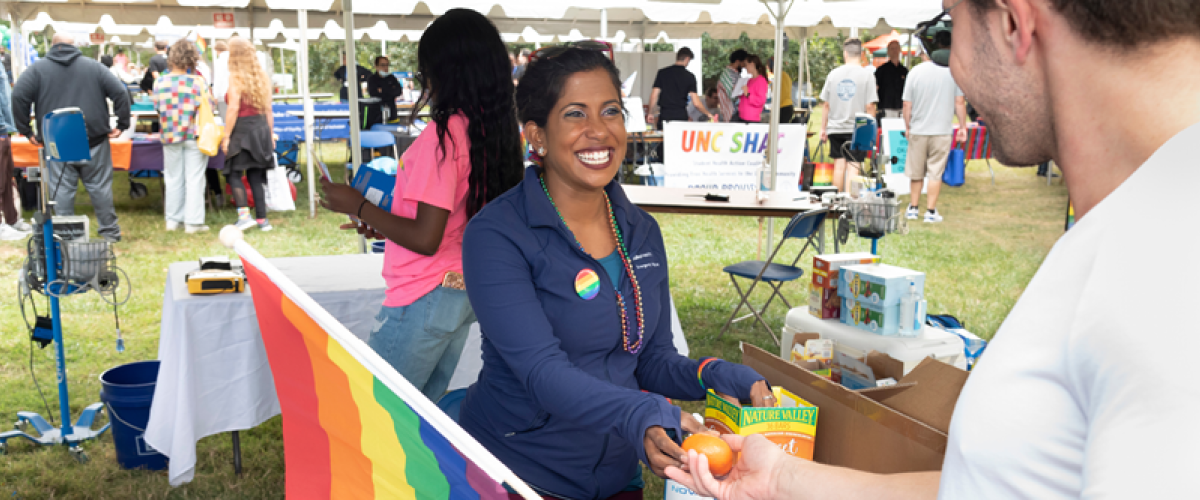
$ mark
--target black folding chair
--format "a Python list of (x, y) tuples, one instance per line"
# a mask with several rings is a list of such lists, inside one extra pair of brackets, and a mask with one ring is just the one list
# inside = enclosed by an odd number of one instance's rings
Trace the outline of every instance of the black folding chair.
[[(781, 293), (780, 285), (799, 279), (803, 274), (803, 270), (796, 266), (808, 248), (816, 245), (820, 227), (829, 210), (822, 209), (800, 213), (794, 216), (784, 230), (783, 236), (766, 261), (757, 260), (741, 262), (727, 266), (723, 270), (728, 273), (740, 298), (739, 303), (717, 337), (721, 338), (733, 323), (753, 317), (763, 326), (778, 346), (779, 337), (764, 319), (763, 315), (776, 296), (791, 310), (791, 305)], [(790, 265), (774, 263), (774, 259), (788, 240), (795, 238), (801, 238), (807, 240)], [(756, 311), (749, 301), (751, 294), (759, 282), (765, 282), (773, 288), (773, 292), (760, 309)], [(752, 280), (747, 289), (743, 292), (736, 277)], [(736, 317), (744, 304), (751, 313), (740, 317)]]

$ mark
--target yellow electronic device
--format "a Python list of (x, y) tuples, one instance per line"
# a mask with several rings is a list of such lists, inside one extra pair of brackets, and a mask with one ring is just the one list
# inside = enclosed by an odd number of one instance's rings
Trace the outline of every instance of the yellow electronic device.
[(232, 264), (227, 258), (218, 257), (214, 258), (200, 258), (200, 268), (185, 275), (185, 279), (189, 293), (194, 294), (206, 294), (239, 293), (245, 291), (245, 275), (241, 266)]

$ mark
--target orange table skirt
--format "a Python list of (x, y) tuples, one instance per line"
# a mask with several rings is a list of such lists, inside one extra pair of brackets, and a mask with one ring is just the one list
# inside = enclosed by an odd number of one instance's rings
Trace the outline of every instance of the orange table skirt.
[[(33, 146), (25, 137), (13, 135), (11, 139), (11, 148), (14, 164), (18, 168), (38, 166), (37, 147)], [(128, 170), (131, 164), (132, 140), (121, 138), (116, 139), (110, 139), (111, 152), (113, 167), (117, 170)]]

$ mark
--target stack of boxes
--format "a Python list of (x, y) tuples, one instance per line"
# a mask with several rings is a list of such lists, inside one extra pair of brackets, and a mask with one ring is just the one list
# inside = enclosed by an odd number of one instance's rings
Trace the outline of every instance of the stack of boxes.
[(841, 317), (841, 301), (839, 297), (839, 270), (844, 266), (867, 264), (876, 264), (880, 262), (880, 258), (873, 254), (866, 252), (854, 253), (819, 255), (814, 257), (813, 264), (812, 281), (810, 286), (809, 309), (810, 314), (821, 319), (837, 319)]
[[(880, 335), (890, 336), (901, 333), (902, 304), (913, 309), (912, 321), (918, 325), (924, 323), (923, 302), (925, 275), (921, 272), (883, 264), (841, 266), (837, 279), (837, 294), (841, 299), (841, 322)], [(905, 300), (906, 295), (917, 300)]]

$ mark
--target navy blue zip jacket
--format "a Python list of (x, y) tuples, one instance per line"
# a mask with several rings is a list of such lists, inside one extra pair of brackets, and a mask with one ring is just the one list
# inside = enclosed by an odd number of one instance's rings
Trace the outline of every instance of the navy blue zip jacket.
[[(488, 204), (472, 219), (465, 232), (463, 261), (467, 292), (482, 329), (483, 368), (478, 381), (469, 388), (461, 410), (460, 424), (512, 470), (542, 494), (575, 500), (604, 499), (621, 491), (637, 473), (639, 460), (646, 461), (642, 438), (649, 427), (658, 425), (682, 436), (680, 410), (665, 399), (700, 400), (705, 394), (696, 376), (700, 361), (680, 356), (672, 344), (667, 258), (658, 222), (631, 203), (615, 180), (606, 187), (643, 295), (646, 346), (637, 354), (629, 354), (622, 345), (620, 316), (612, 282), (602, 265), (579, 248), (540, 186), (536, 167), (529, 167), (522, 183)], [(704, 367), (705, 386), (747, 400), (752, 384), (763, 377), (745, 366), (716, 360)], [(589, 268), (599, 275), (600, 292), (588, 301), (575, 288), (576, 274)], [(635, 328), (632, 281), (623, 275), (619, 283), (628, 308), (631, 336)]]

